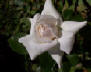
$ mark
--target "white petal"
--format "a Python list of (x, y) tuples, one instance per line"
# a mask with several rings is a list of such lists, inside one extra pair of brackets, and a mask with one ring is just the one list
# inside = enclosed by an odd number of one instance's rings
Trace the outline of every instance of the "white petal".
[(35, 26), (37, 21), (40, 16), (40, 14), (38, 13), (33, 17), (35, 18), (29, 18), (30, 22), (31, 22), (30, 35), (32, 36), (33, 35), (34, 37), (35, 30)]
[(76, 32), (87, 24), (87, 21), (80, 22), (72, 21), (64, 21), (62, 25), (63, 26), (61, 26), (64, 31), (70, 31), (75, 33)]
[(86, 21), (82, 22), (66, 21), (64, 21), (64, 22), (61, 27), (62, 27), (62, 37), (58, 39), (58, 40), (60, 44), (60, 50), (61, 50), (67, 53), (68, 55), (70, 53), (73, 47), (74, 42), (75, 38), (75, 33), (84, 26), (85, 26), (87, 22)]
[(75, 37), (73, 33), (71, 32), (62, 31), (62, 37), (58, 39), (58, 40), (60, 44), (60, 50), (61, 50), (67, 53), (68, 55), (71, 51), (74, 43), (74, 38), (75, 40), (74, 36)]
[(42, 15), (49, 15), (54, 16), (57, 20), (59, 17), (62, 22), (62, 19), (61, 19), (59, 14), (52, 3), (52, 0), (46, 0), (44, 7), (44, 9), (41, 14)]
[(42, 44), (34, 42), (30, 36), (31, 35), (27, 35), (27, 36), (20, 38), (19, 41), (20, 43), (24, 43), (23, 44), (26, 48), (31, 58), (31, 60), (34, 60), (36, 56), (37, 56), (44, 52), (49, 50), (49, 49), (53, 47), (58, 43), (57, 40), (55, 40), (50, 43), (40, 43)]
[(61, 68), (62, 60), (62, 56), (64, 55), (52, 54), (51, 55), (54, 60), (55, 60), (58, 65), (58, 68)]
[(54, 61), (55, 59), (55, 61), (58, 65), (59, 69), (60, 67), (61, 69), (62, 57), (64, 53), (61, 51), (60, 51), (59, 47), (61, 47), (57, 44), (56, 46), (48, 51), (51, 56), (53, 59)]

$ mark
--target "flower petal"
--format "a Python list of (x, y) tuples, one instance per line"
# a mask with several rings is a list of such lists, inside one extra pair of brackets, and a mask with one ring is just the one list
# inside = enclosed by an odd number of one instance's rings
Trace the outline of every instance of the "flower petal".
[(55, 46), (58, 42), (59, 41), (55, 40), (49, 43), (38, 43), (32, 40), (32, 36), (31, 38), (30, 35), (27, 35), (27, 36), (20, 38), (19, 41), (20, 43), (24, 43), (23, 44), (26, 48), (31, 58), (31, 60), (34, 60), (36, 56), (37, 56), (44, 52), (49, 50), (51, 48)]
[(63, 26), (61, 26), (64, 31), (70, 31), (76, 33), (76, 32), (87, 24), (87, 21), (80, 22), (72, 21), (64, 21), (62, 25)]
[(55, 60), (58, 65), (59, 69), (60, 67), (61, 69), (62, 57), (64, 53), (61, 51), (60, 51), (58, 43), (56, 46), (48, 51), (51, 56), (53, 59), (54, 60)]
[(61, 68), (62, 60), (62, 56), (64, 55), (52, 54), (51, 55), (54, 60), (55, 60), (58, 65), (58, 68)]
[(35, 26), (37, 21), (40, 16), (40, 14), (38, 13), (33, 17), (35, 18), (29, 18), (30, 22), (31, 22), (30, 35), (32, 36), (33, 35), (34, 37), (35, 30)]
[(52, 3), (52, 0), (46, 0), (43, 11), (42, 11), (41, 15), (50, 15), (56, 18), (57, 19), (61, 18), (60, 19), (62, 22), (62, 19), (58, 12), (57, 11)]
[(58, 40), (60, 44), (60, 50), (61, 50), (67, 53), (68, 55), (71, 51), (74, 43), (74, 38), (75, 40), (74, 36), (75, 37), (73, 33), (71, 32), (62, 31), (62, 37), (58, 39)]
[(61, 50), (67, 53), (68, 55), (71, 51), (74, 43), (75, 37), (75, 33), (84, 26), (85, 26), (87, 22), (86, 21), (82, 22), (66, 21), (62, 24), (61, 28), (62, 26), (62, 37), (58, 39), (58, 40), (60, 44), (60, 50)]

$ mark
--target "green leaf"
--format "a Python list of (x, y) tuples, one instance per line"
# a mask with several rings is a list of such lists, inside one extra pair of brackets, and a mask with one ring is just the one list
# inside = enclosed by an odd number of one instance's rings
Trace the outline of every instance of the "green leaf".
[(60, 68), (58, 72), (69, 72), (71, 67), (70, 63), (68, 62), (63, 62), (61, 70)]
[(15, 4), (20, 6), (23, 5), (23, 1), (21, 0), (15, 0), (14, 2)]
[(50, 56), (46, 51), (45, 53), (44, 53), (41, 55), (39, 57), (40, 62), (40, 66), (43, 72), (52, 72), (52, 70), (51, 70), (54, 64), (54, 62)]
[(69, 20), (73, 14), (73, 11), (68, 9), (67, 9), (62, 13), (64, 20)]
[(74, 67), (71, 67), (70, 72), (75, 72), (76, 68), (77, 67), (72, 66)]
[(18, 33), (18, 34), (15, 35), (17, 36), (12, 36), (8, 41), (10, 46), (12, 50), (18, 53), (24, 55), (22, 54), (27, 54), (27, 52), (23, 45), (18, 42), (18, 39), (22, 36), (24, 35), (22, 33)]
[(86, 8), (83, 3), (83, 0), (79, 0), (78, 5), (79, 3), (78, 7), (78, 11), (80, 11), (80, 12), (85, 10)]
[(72, 18), (71, 16), (70, 20), (77, 21), (84, 21), (83, 16), (82, 18), (81, 14), (75, 14), (77, 15), (72, 15)]
[[(20, 20), (21, 26), (20, 24), (18, 32), (19, 30), (25, 33), (29, 33), (31, 26), (31, 24), (28, 18), (21, 18)], [(21, 27), (21, 28), (20, 29), (20, 27)]]
[(31, 15), (33, 15), (38, 11), (33, 10), (31, 11)]
[(87, 1), (91, 6), (91, 0), (87, 0)]
[(67, 55), (67, 57), (72, 66), (74, 66), (79, 63), (79, 57), (76, 55)]

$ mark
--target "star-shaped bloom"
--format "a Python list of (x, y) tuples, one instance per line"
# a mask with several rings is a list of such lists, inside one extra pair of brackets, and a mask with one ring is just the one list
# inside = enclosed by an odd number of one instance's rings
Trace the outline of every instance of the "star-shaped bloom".
[(44, 8), (41, 14), (37, 13), (33, 18), (29, 18), (29, 19), (31, 23), (31, 25), (30, 34), (25, 36), (21, 38), (19, 38), (19, 42), (22, 43), (23, 43), (23, 44), (26, 48), (26, 49), (28, 52), (30, 56), (31, 60), (33, 60), (39, 55), (46, 51), (48, 51), (51, 56), (56, 62), (57, 63), (59, 68), (62, 66), (60, 65), (62, 60), (62, 57), (64, 52), (68, 54), (71, 52), (74, 42), (75, 37), (75, 33), (80, 29), (86, 25), (87, 21), (80, 22), (70, 21), (63, 21), (62, 18), (59, 13), (58, 13), (53, 5), (51, 0), (46, 0), (44, 7)]

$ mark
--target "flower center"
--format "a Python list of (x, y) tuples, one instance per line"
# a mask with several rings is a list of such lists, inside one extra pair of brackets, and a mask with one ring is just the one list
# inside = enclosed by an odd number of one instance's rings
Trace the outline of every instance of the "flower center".
[(57, 19), (53, 18), (52, 16), (42, 15), (39, 19), (36, 26), (36, 36), (38, 41), (43, 43), (44, 42), (49, 42), (53, 41), (53, 40), (58, 38), (59, 36), (59, 29), (57, 25), (58, 25), (58, 23)]
[(53, 33), (51, 28), (45, 25), (41, 24), (37, 26), (37, 29), (40, 37), (46, 37), (52, 39), (50, 40), (54, 40), (56, 37), (57, 36)]

